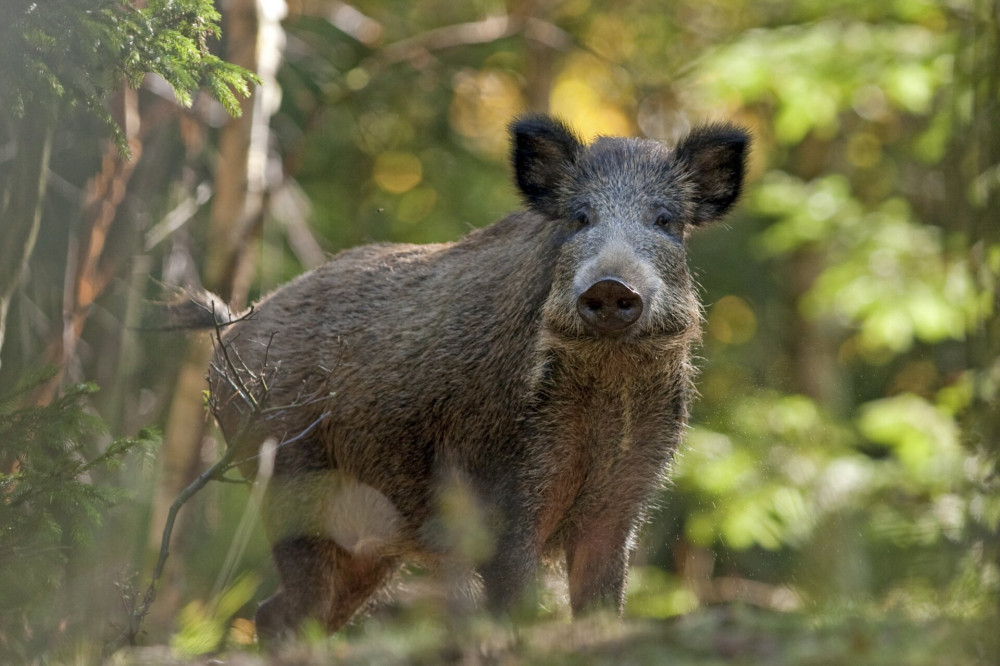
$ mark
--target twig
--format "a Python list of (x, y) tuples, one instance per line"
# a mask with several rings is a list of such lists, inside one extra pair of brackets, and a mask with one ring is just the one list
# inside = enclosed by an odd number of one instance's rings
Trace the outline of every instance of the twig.
[[(112, 652), (126, 642), (130, 645), (134, 645), (142, 624), (157, 596), (158, 588), (170, 551), (170, 543), (177, 514), (182, 507), (211, 481), (227, 482), (232, 483), (237, 481), (225, 476), (226, 472), (248, 461), (260, 458), (262, 454), (258, 453), (242, 460), (234, 461), (237, 448), (229, 447), (221, 458), (201, 474), (179, 494), (169, 509), (162, 536), (159, 555), (148, 586), (141, 603), (131, 612), (128, 626), (110, 652)], [(299, 434), (272, 447), (271, 453), (284, 446), (300, 440), (329, 415), (324, 413)]]
[[(222, 339), (221, 334), (222, 325), (217, 322), (215, 326), (215, 339), (222, 353), (223, 359), (231, 372), (232, 376), (226, 375), (228, 380), (238, 382), (239, 386), (238, 393), (256, 409), (259, 403), (254, 397), (252, 393), (243, 381), (242, 377), (230, 358), (229, 351), (233, 345), (226, 345)], [(251, 376), (253, 374), (242, 360), (243, 359), (239, 359), (245, 370)], [(213, 320), (215, 317), (215, 304), (213, 300), (212, 306), (213, 314)]]
[(159, 583), (169, 554), (169, 546), (176, 517), (181, 507), (210, 481), (222, 479), (225, 472), (229, 469), (236, 452), (235, 448), (229, 448), (223, 456), (180, 493), (170, 507), (162, 535), (159, 556), (148, 586), (140, 604), (132, 610), (127, 627), (109, 649), (109, 654), (125, 643), (134, 646), (142, 624), (157, 596)]
[(412, 59), (420, 55), (462, 46), (490, 43), (521, 33), (527, 38), (553, 49), (563, 51), (572, 46), (574, 40), (568, 33), (551, 23), (535, 18), (523, 18), (504, 14), (491, 16), (477, 21), (442, 26), (386, 45), (377, 51), (373, 58), (378, 65), (385, 66)]
[(264, 441), (259, 450), (260, 462), (258, 466), (258, 473), (251, 491), (251, 499), (241, 518), (223, 565), (220, 571), (211, 594), (212, 604), (216, 603), (222, 590), (234, 577), (236, 568), (245, 550), (250, 537), (252, 519), (258, 514), (253, 507), (259, 507), (273, 474), (277, 448), (272, 437)]
[(210, 367), (220, 376), (223, 377), (233, 390), (235, 396), (237, 395), (243, 398), (247, 405), (251, 410), (255, 410), (257, 406), (251, 397), (248, 397), (228, 374), (224, 373), (221, 368), (213, 362)]
[[(273, 446), (275, 451), (283, 447), (301, 440), (312, 430), (329, 416), (329, 412), (324, 412), (297, 435), (290, 439), (285, 440)], [(259, 452), (252, 455), (234, 462), (230, 468), (237, 467), (246, 463), (260, 458), (262, 454)]]
[(150, 586), (150, 591), (155, 595), (155, 587), (161, 576), (169, 553), (169, 545), (174, 523), (178, 512), (185, 503), (211, 480), (220, 478), (229, 469), (236, 452), (236, 448), (228, 448), (223, 456), (181, 492), (170, 507), (161, 540), (161, 547), (158, 560), (154, 569)]
[[(253, 461), (261, 460), (258, 478), (262, 475), (265, 485), (273, 467), (273, 457), (278, 449), (302, 440), (330, 415), (326, 410), (294, 436), (275, 444), (274, 439), (268, 439), (254, 455), (236, 461), (237, 452), (243, 449), (236, 445), (250, 423), (268, 421), (287, 411), (318, 403), (330, 395), (328, 388), (334, 370), (327, 370), (327, 375), (316, 389), (306, 394), (301, 390), (292, 402), (278, 407), (266, 407), (271, 385), (279, 370), (280, 363), (269, 367), (269, 352), (274, 339), (273, 332), (268, 338), (261, 368), (257, 371), (250, 368), (233, 345), (239, 334), (225, 341), (221, 335), (224, 327), (246, 319), (253, 314), (252, 310), (241, 317), (223, 323), (216, 318), (216, 307), (214, 301), (211, 306), (215, 328), (213, 342), (222, 361), (211, 362), (210, 367), (219, 382), (224, 380), (233, 394), (227, 401), (239, 397), (249, 410), (247, 417), (233, 437), (226, 433), (220, 413), (219, 392), (210, 389), (208, 405), (229, 445), (220, 459), (202, 473), (179, 494), (169, 509), (163, 530), (158, 558), (148, 586), (140, 602), (131, 609), (127, 626), (116, 641), (108, 646), (111, 652), (124, 644), (134, 645), (142, 624), (157, 596), (159, 586), (170, 551), (170, 542), (179, 509), (211, 481), (233, 483), (238, 481), (226, 476), (227, 471)], [(227, 561), (226, 567), (231, 568), (234, 563)], [(256, 495), (264, 491), (259, 485)]]

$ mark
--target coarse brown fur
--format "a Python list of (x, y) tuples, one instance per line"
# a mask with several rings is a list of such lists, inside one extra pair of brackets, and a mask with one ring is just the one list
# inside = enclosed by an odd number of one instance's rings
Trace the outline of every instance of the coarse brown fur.
[[(246, 458), (245, 473), (255, 473), (255, 454), (266, 439), (277, 443), (274, 472), (264, 500), (263, 514), (282, 588), (257, 611), (261, 636), (281, 635), (313, 617), (335, 631), (407, 560), (467, 565), (480, 573), (491, 608), (508, 609), (532, 580), (541, 557), (565, 553), (573, 612), (598, 604), (622, 608), (629, 553), (684, 430), (692, 388), (691, 346), (699, 336), (700, 309), (686, 265), (684, 245), (690, 228), (724, 214), (739, 195), (748, 136), (740, 129), (722, 125), (697, 130), (675, 150), (649, 140), (603, 138), (585, 147), (564, 125), (543, 116), (526, 116), (512, 126), (514, 174), (530, 208), (446, 245), (375, 244), (346, 251), (261, 300), (251, 315), (225, 328), (208, 381), (216, 414), (230, 445)], [(610, 275), (643, 302), (642, 316), (622, 331), (595, 330), (576, 312), (581, 291)], [(481, 528), (479, 541), (470, 545), (452, 516), (455, 504)], [(241, 386), (261, 400), (248, 401)]]

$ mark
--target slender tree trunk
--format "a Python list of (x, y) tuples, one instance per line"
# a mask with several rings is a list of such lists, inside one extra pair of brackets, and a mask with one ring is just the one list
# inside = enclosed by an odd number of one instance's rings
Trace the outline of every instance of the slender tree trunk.
[(814, 283), (824, 266), (824, 258), (815, 251), (808, 249), (801, 249), (792, 256), (790, 262), (789, 296), (795, 316), (789, 327), (789, 347), (792, 356), (794, 390), (807, 396), (828, 408), (835, 408), (842, 405), (844, 399), (839, 390), (842, 385), (836, 359), (836, 341), (830, 330), (831, 326), (828, 321), (808, 319), (798, 313), (798, 305)]
[[(229, 121), (221, 132), (204, 272), (204, 286), (238, 309), (246, 304), (254, 271), (253, 241), (261, 227), (265, 197), (269, 139), (269, 119), (275, 110), (278, 91), (275, 77), (284, 44), (279, 20), (284, 16), (285, 0), (231, 0), (225, 10), (226, 59), (257, 73), (265, 83), (242, 106), (242, 116)], [(204, 377), (212, 352), (211, 341), (206, 335), (192, 335), (172, 401), (161, 454), (162, 466), (154, 500), (149, 536), (149, 552), (158, 553), (164, 523), (171, 505), (179, 493), (193, 481), (203, 466), (202, 448), (209, 424), (203, 402)], [(180, 512), (173, 533), (178, 535), (163, 577), (162, 592), (152, 612), (153, 625), (164, 626), (174, 615), (185, 593), (177, 583), (183, 576), (185, 512)]]
[(35, 103), (28, 106), (21, 121), (16, 157), (0, 208), (0, 224), (6, 227), (4, 234), (5, 241), (0, 247), (0, 351), (2, 351), (9, 308), (34, 248), (41, 220), (56, 113), (54, 108)]
[[(552, 45), (536, 39), (528, 39), (523, 42), (528, 55), (527, 65), (525, 69), (525, 91), (530, 110), (540, 112), (548, 112), (557, 54)], [(527, 21), (533, 18), (547, 19), (551, 14), (551, 2), (547, 0), (514, 0), (510, 6), (510, 14), (518, 20)]]
[(128, 140), (131, 158), (122, 158), (113, 144), (109, 141), (102, 158), (100, 171), (88, 182), (83, 203), (83, 223), (71, 236), (67, 259), (63, 296), (63, 327), (60, 335), (50, 343), (45, 360), (58, 368), (57, 374), (41, 388), (35, 399), (38, 404), (48, 404), (57, 394), (70, 367), (75, 364), (78, 344), (93, 305), (104, 293), (121, 268), (121, 263), (105, 252), (116, 222), (120, 205), (124, 199), (130, 179), (141, 156), (140, 117), (137, 91), (125, 87), (114, 97), (120, 118), (119, 122)]
[[(993, 293), (992, 303), (984, 305), (983, 320), (967, 342), (967, 363), (974, 380), (973, 402), (968, 411), (965, 435), (970, 446), (980, 450), (992, 462), (993, 478), (984, 481), (984, 492), (996, 492), (998, 485), (996, 477), (1000, 469), (1000, 393), (996, 379), (1000, 374), (1000, 275), (989, 264), (990, 253), (1000, 249), (1000, 224), (997, 219), (1000, 208), (1000, 128), (996, 122), (1000, 112), (1000, 71), (997, 67), (997, 54), (1000, 50), (1000, 0), (979, 0), (966, 18), (964, 39), (956, 60), (960, 90), (971, 94), (971, 117), (969, 126), (956, 132), (955, 152), (957, 168), (949, 171), (959, 179), (949, 189), (957, 199), (954, 203), (969, 241), (973, 274), (982, 293)], [(994, 526), (986, 544), (985, 560), (992, 559), (994, 566), (1000, 567), (1000, 528)], [(996, 595), (996, 611), (1000, 616), (1000, 595)]]

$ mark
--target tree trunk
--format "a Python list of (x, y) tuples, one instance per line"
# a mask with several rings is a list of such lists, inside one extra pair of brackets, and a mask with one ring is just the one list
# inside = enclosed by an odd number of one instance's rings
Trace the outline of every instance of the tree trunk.
[[(524, 39), (524, 44), (528, 57), (525, 70), (525, 91), (529, 109), (544, 113), (548, 112), (557, 54), (551, 43), (545, 43), (538, 39)], [(548, 19), (552, 12), (552, 3), (547, 0), (518, 0), (511, 3), (510, 14), (519, 21), (527, 22), (534, 18)]]
[[(35, 398), (36, 404), (49, 404), (58, 393), (70, 366), (75, 363), (78, 345), (93, 305), (104, 293), (121, 268), (121, 263), (105, 252), (111, 233), (119, 233), (112, 227), (117, 220), (120, 205), (124, 199), (130, 179), (141, 156), (140, 117), (137, 91), (125, 87), (115, 96), (114, 103), (120, 113), (120, 124), (128, 141), (131, 157), (127, 159), (122, 157), (112, 142), (108, 142), (101, 163), (101, 169), (87, 184), (83, 206), (83, 223), (71, 236), (67, 259), (63, 295), (63, 327), (58, 337), (51, 341), (46, 352), (46, 362), (57, 367), (57, 374), (39, 390)], [(75, 382), (82, 377), (74, 377)]]
[(834, 409), (843, 405), (843, 398), (840, 387), (843, 383), (839, 374), (836, 358), (836, 340), (832, 334), (830, 321), (808, 319), (801, 314), (798, 306), (804, 296), (811, 288), (824, 266), (824, 257), (812, 249), (803, 248), (790, 257), (790, 277), (788, 285), (791, 310), (795, 315), (789, 327), (788, 345), (793, 361), (793, 390), (809, 397), (828, 408)]
[[(956, 167), (948, 172), (958, 179), (951, 182), (948, 190), (955, 197), (954, 206), (970, 244), (970, 263), (978, 289), (993, 296), (991, 305), (984, 305), (984, 318), (966, 343), (967, 365), (974, 378), (973, 401), (966, 417), (965, 436), (968, 444), (982, 453), (991, 463), (993, 477), (982, 480), (982, 493), (995, 493), (1000, 485), (996, 477), (1000, 469), (1000, 389), (996, 384), (1000, 372), (1000, 275), (989, 264), (991, 252), (1000, 251), (1000, 227), (996, 214), (1000, 207), (1000, 127), (996, 124), (1000, 110), (1000, 72), (995, 63), (1000, 47), (1000, 26), (995, 19), (1000, 13), (1000, 0), (979, 0), (966, 18), (964, 46), (956, 59), (960, 91), (970, 93), (972, 111), (969, 126), (956, 131), (956, 143), (953, 147)], [(990, 560), (1000, 568), (1000, 528), (994, 525), (987, 541), (983, 564)], [(996, 610), (1000, 615), (1000, 595), (996, 595)]]
[(0, 220), (6, 228), (4, 234), (5, 241), (0, 247), (0, 353), (2, 351), (9, 308), (34, 248), (41, 220), (56, 113), (52, 105), (33, 103), (28, 105), (21, 120), (17, 150), (0, 210)]
[[(219, 150), (204, 271), (204, 286), (230, 303), (236, 310), (246, 305), (255, 266), (251, 242), (261, 227), (266, 189), (270, 115), (276, 110), (278, 90), (275, 77), (284, 44), (280, 23), (285, 7), (284, 0), (230, 0), (225, 10), (226, 60), (258, 73), (265, 85), (242, 103), (242, 116), (230, 120), (220, 133)], [(172, 402), (161, 454), (161, 469), (155, 494), (148, 543), (151, 556), (159, 551), (161, 534), (170, 506), (181, 491), (196, 478), (204, 464), (201, 453), (208, 426), (203, 400), (204, 378), (212, 351), (211, 339), (204, 334), (191, 336)], [(161, 595), (152, 610), (152, 626), (167, 625), (186, 596), (178, 582), (183, 579), (185, 540), (182, 536), (173, 543), (163, 578)], [(186, 511), (179, 512), (173, 534), (183, 536)]]

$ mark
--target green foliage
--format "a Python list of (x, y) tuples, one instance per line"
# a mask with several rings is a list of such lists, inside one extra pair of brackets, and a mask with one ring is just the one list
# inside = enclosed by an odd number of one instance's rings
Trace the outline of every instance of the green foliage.
[(110, 128), (119, 151), (126, 156), (129, 148), (121, 130), (104, 106), (108, 92), (123, 82), (136, 88), (147, 73), (158, 74), (169, 83), (181, 105), (190, 106), (193, 91), (205, 84), (231, 115), (240, 115), (239, 97), (249, 97), (249, 84), (258, 80), (253, 73), (218, 58), (209, 51), (209, 40), (219, 36), (219, 14), (211, 0), (150, 0), (143, 9), (128, 0), (54, 0), (38, 3), (27, 0), (12, 0), (0, 6), (0, 100), (7, 111), (19, 118), (30, 106), (47, 107), (59, 104), (84, 107), (100, 117)]
[[(759, 180), (751, 186), (742, 212), (746, 243), (704, 271), (709, 303), (703, 397), (666, 501), (676, 503), (684, 541), (709, 550), (721, 570), (780, 585), (792, 580), (804, 599), (828, 604), (837, 599), (875, 599), (911, 617), (939, 614), (994, 616), (999, 596), (996, 483), (997, 449), (981, 435), (995, 410), (996, 338), (982, 339), (997, 320), (996, 233), (969, 223), (981, 201), (968, 185), (988, 178), (995, 168), (1000, 139), (995, 132), (967, 133), (978, 126), (960, 71), (974, 12), (961, 21), (946, 6), (900, 1), (878, 17), (842, 3), (819, 20), (748, 31), (713, 50), (692, 69), (701, 109), (722, 106), (741, 110), (758, 131)], [(1000, 88), (977, 89), (980, 107), (996, 109)], [(976, 27), (982, 55), (994, 41), (996, 28)]]
[(239, 624), (233, 625), (233, 618), (253, 597), (259, 585), (258, 577), (251, 575), (244, 575), (229, 586), (207, 604), (199, 601), (194, 601), (185, 606), (181, 611), (178, 618), (179, 631), (171, 638), (171, 647), (183, 656), (194, 656), (216, 652), (225, 645), (227, 637), (234, 635), (238, 642), (249, 642), (252, 638), (252, 630), (241, 634)]
[[(937, 555), (958, 571), (964, 552), (946, 547), (957, 546), (981, 529), (994, 529), (985, 513), (996, 514), (997, 502), (975, 493), (966, 468), (977, 459), (961, 448), (957, 426), (948, 411), (918, 396), (903, 394), (864, 404), (853, 424), (844, 426), (805, 396), (761, 396), (737, 401), (732, 410), (713, 419), (714, 431), (700, 425), (691, 431), (688, 448), (675, 469), (676, 488), (691, 506), (686, 519), (686, 537), (694, 544), (707, 548), (719, 543), (734, 551), (752, 548), (810, 550), (810, 544), (821, 543), (833, 522), (850, 520), (862, 506), (866, 514), (861, 526), (873, 550), (918, 547), (943, 548)], [(880, 574), (880, 585), (908, 585), (913, 571), (901, 565)], [(979, 596), (983, 600), (998, 591), (993, 567), (982, 562)]]
[(771, 171), (755, 189), (751, 199), (757, 211), (775, 220), (759, 237), (759, 246), (766, 257), (784, 256), (805, 248), (822, 246), (828, 261), (801, 302), (802, 314), (814, 318), (833, 316), (858, 329), (858, 342), (862, 351), (886, 350), (894, 354), (905, 352), (918, 342), (934, 343), (961, 339), (991, 314), (992, 293), (978, 290), (967, 255), (946, 248), (946, 237), (941, 228), (921, 224), (904, 198), (891, 197), (870, 208), (856, 198), (847, 179), (838, 173), (807, 181), (779, 171)]
[(817, 23), (786, 26), (779, 29), (754, 31), (713, 53), (699, 69), (707, 74), (705, 86), (719, 96), (739, 99), (740, 103), (768, 104), (774, 108), (773, 129), (779, 141), (786, 144), (799, 143), (812, 131), (828, 138), (840, 129), (843, 109), (852, 109), (864, 118), (883, 121), (886, 115), (927, 112), (931, 108), (935, 93), (950, 75), (950, 34), (914, 22), (871, 23), (855, 20), (826, 20)]
[(629, 573), (625, 616), (631, 618), (650, 618), (663, 619), (677, 616), (692, 612), (700, 606), (698, 597), (693, 590), (683, 585), (676, 575), (670, 574), (661, 567), (651, 566), (634, 566)]
[[(609, 615), (596, 614), (570, 624), (558, 619), (516, 631), (483, 617), (455, 617), (449, 622), (430, 617), (409, 617), (385, 622), (348, 640), (343, 637), (281, 646), (271, 654), (220, 654), (220, 660), (252, 666), (287, 664), (318, 666), (334, 663), (348, 665), (395, 665), (461, 663), (499, 663), (514, 666), (661, 664), (700, 666), (827, 666), (844, 664), (930, 666), (984, 666), (993, 663), (995, 644), (992, 628), (980, 621), (930, 618), (915, 622), (871, 608), (846, 607), (822, 616), (808, 613), (780, 613), (743, 606), (706, 608), (668, 619), (619, 621)], [(165, 656), (160, 649), (138, 650), (117, 653), (108, 663), (114, 666), (156, 663), (205, 663), (185, 660), (180, 654)]]
[[(21, 381), (13, 390), (0, 397), (0, 460), (9, 473), (0, 473), (0, 619), (0, 644), (15, 651), (21, 648), (21, 623), (30, 618), (51, 617), (53, 594), (65, 581), (67, 563), (94, 544), (94, 535), (109, 512), (127, 496), (121, 488), (98, 481), (110, 471), (118, 469), (130, 453), (150, 450), (159, 440), (153, 429), (143, 429), (134, 437), (116, 439), (98, 447), (107, 432), (102, 420), (87, 409), (86, 402), (97, 389), (92, 383), (68, 387), (63, 395), (46, 406), (17, 406), (55, 374), (51, 369)], [(35, 641), (39, 639), (46, 622), (32, 623)]]

